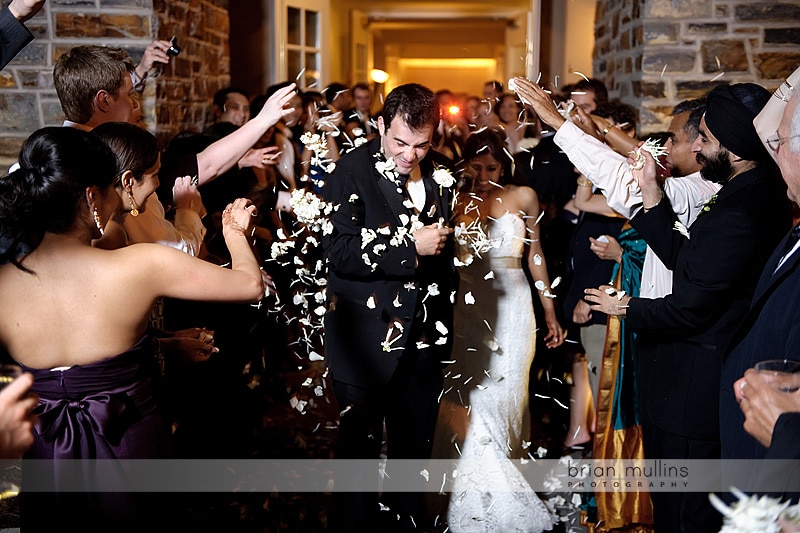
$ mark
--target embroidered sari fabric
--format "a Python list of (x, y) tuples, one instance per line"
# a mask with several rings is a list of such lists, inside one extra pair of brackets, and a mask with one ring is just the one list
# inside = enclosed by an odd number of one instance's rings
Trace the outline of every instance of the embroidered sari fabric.
[[(637, 361), (636, 356), (636, 334), (625, 327), (625, 321), (615, 317), (609, 317), (597, 399), (597, 430), (595, 436), (593, 455), (594, 460), (635, 460), (644, 458), (640, 420)], [(597, 518), (597, 531), (609, 531), (622, 528), (626, 531), (652, 531), (646, 526), (652, 523), (652, 506), (648, 492), (644, 490), (640, 492), (596, 492)], [(627, 222), (617, 239), (623, 251), (621, 263), (615, 266), (612, 278), (614, 287), (634, 297), (639, 297), (642, 268), (647, 244)]]

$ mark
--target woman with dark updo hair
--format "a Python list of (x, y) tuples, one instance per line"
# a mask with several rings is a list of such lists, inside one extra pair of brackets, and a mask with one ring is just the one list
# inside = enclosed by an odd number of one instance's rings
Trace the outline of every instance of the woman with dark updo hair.
[[(450, 488), (450, 504), (446, 513), (449, 528), (455, 531), (539, 531), (552, 529), (553, 523), (549, 512), (515, 465), (514, 460), (528, 456), (525, 442), (531, 441), (528, 393), (529, 377), (538, 335), (543, 335), (543, 344), (549, 348), (561, 345), (564, 336), (555, 313), (550, 284), (539, 238), (539, 198), (532, 188), (513, 184), (513, 160), (508, 152), (504, 134), (498, 130), (486, 129), (472, 133), (465, 142), (462, 183), (453, 214), (456, 243), (456, 263), (460, 268), (460, 281), (454, 316), (453, 362), (447, 369), (435, 435), (433, 458), (459, 460), (458, 474)], [(537, 332), (531, 289), (523, 267), (523, 261), (527, 264), (544, 310), (546, 326)]]
[[(22, 145), (19, 169), (0, 180), (0, 333), (0, 346), (35, 379), (32, 389), (39, 397), (34, 444), (25, 457), (36, 459), (136, 459), (165, 457), (170, 448), (170, 428), (163, 420), (154, 393), (154, 362), (146, 332), (150, 311), (156, 299), (163, 296), (189, 300), (256, 302), (265, 294), (261, 274), (248, 242), (254, 206), (240, 198), (228, 206), (223, 216), (223, 230), (232, 261), (230, 270), (213, 265), (166, 246), (142, 243), (108, 251), (92, 247), (120, 202), (114, 190), (116, 160), (107, 146), (93, 135), (73, 128), (54, 127), (36, 130)], [(101, 492), (88, 491), (65, 506), (62, 493), (47, 512), (22, 514), (32, 521), (56, 519), (63, 524), (73, 518), (83, 526), (91, 519), (119, 519), (126, 525), (133, 524), (140, 511)], [(70, 487), (90, 487), (99, 479), (115, 489), (114, 478), (90, 461), (82, 474), (71, 468), (68, 477), (55, 472), (58, 483), (68, 482)]]

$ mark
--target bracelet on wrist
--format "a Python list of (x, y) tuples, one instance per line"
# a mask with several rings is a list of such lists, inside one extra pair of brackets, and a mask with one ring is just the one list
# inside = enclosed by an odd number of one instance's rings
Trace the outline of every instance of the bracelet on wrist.
[(593, 183), (588, 179), (582, 176), (578, 178), (577, 178), (576, 182), (578, 186), (583, 187), (593, 187)]
[(604, 136), (606, 136), (612, 128), (613, 128), (617, 126), (617, 124), (610, 124), (603, 129), (601, 133)]

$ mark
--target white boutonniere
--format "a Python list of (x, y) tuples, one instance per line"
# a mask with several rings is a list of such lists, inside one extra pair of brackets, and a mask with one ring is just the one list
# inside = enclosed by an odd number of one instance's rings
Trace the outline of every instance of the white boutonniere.
[(713, 194), (710, 198), (703, 203), (697, 215), (698, 218), (704, 214), (710, 211), (713, 206), (717, 200), (717, 194)]
[(455, 179), (449, 170), (443, 167), (437, 167), (434, 171), (432, 176), (434, 181), (439, 185), (440, 189), (440, 195), (442, 192), (442, 188), (448, 188), (452, 187), (455, 183)]

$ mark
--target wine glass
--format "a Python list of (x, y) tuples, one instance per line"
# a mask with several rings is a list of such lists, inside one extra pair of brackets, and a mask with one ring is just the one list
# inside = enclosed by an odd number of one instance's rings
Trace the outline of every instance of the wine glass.
[(800, 390), (800, 361), (787, 359), (773, 359), (769, 360), (759, 361), (754, 367), (757, 372), (765, 376), (772, 387), (779, 391), (791, 393)]

